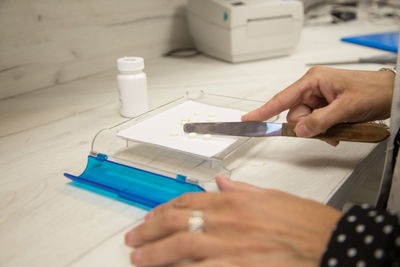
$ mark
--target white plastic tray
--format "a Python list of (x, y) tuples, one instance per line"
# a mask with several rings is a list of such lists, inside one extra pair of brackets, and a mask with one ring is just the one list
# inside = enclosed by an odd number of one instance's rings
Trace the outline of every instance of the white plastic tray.
[(224, 108), (188, 100), (172, 108), (131, 126), (119, 132), (117, 136), (133, 141), (146, 143), (197, 155), (205, 157), (212, 157), (220, 153), (240, 139), (238, 137), (222, 136), (205, 136), (201, 135), (191, 136), (183, 132), (183, 124), (186, 122), (235, 121), (239, 121), (244, 111), (237, 110), (229, 108)]

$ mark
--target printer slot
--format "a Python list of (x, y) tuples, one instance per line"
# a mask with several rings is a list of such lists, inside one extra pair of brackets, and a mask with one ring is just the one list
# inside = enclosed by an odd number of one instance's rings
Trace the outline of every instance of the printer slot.
[(293, 32), (293, 18), (290, 16), (280, 16), (278, 17), (261, 18), (253, 19), (249, 19), (247, 22), (247, 36), (254, 38), (259, 37), (263, 37), (269, 35), (276, 35), (285, 34)]

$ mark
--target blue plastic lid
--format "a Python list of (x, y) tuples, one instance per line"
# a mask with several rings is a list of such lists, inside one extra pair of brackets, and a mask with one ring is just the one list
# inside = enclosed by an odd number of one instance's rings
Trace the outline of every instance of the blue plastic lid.
[(67, 173), (63, 173), (69, 179), (114, 193), (119, 197), (137, 203), (139, 207), (144, 207), (153, 208), (185, 193), (192, 192), (204, 192), (204, 189), (197, 185), (186, 182), (186, 177), (182, 175), (178, 175), (176, 179), (151, 172), (128, 166), (107, 160), (107, 156), (100, 154), (97, 157), (89, 156), (86, 168), (82, 174), (77, 177)]

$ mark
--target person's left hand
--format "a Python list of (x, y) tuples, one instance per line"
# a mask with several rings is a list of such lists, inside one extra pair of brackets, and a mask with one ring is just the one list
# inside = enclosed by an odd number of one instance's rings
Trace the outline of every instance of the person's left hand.
[[(145, 222), (127, 233), (125, 237), (126, 244), (136, 249), (131, 254), (131, 261), (137, 266), (187, 266), (194, 267), (217, 266), (221, 267), (226, 266), (318, 266), (334, 227), (341, 216), (341, 212), (317, 202), (301, 198), (275, 190), (261, 189), (244, 183), (234, 182), (222, 175), (218, 175), (216, 180), (222, 193), (201, 193), (185, 194), (171, 201), (152, 210), (146, 217)], [(193, 233), (188, 231), (188, 219), (194, 209), (202, 211), (204, 221), (203, 228), (203, 233)]]

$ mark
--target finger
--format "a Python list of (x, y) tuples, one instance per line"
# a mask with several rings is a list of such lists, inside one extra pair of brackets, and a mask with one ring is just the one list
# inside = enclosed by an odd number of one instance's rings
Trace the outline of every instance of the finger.
[(219, 197), (218, 193), (202, 192), (200, 193), (186, 193), (159, 206), (155, 208), (148, 213), (147, 217), (151, 217), (155, 214), (159, 213), (172, 208), (177, 208), (198, 209), (202, 209), (206, 207), (211, 203), (217, 204), (216, 202)]
[(183, 209), (176, 209), (172, 208), (161, 212), (159, 212), (149, 219), (144, 223), (136, 227), (129, 232), (125, 236), (125, 241), (126, 245), (133, 247), (137, 247), (149, 242), (165, 237), (171, 234), (179, 231), (183, 231), (188, 229), (188, 220), (190, 216), (191, 211)]
[(316, 264), (312, 262), (313, 259), (306, 258), (302, 256), (295, 257), (296, 254), (291, 251), (276, 251), (272, 250), (267, 252), (262, 253), (252, 252), (248, 252), (243, 255), (237, 255), (225, 257), (220, 257), (209, 259), (202, 260), (202, 261), (186, 263), (180, 263), (172, 265), (168, 265), (168, 267), (234, 267), (245, 267), (250, 266), (255, 267), (278, 266), (311, 266)]
[[(302, 105), (302, 104), (290, 110), (287, 116), (287, 121), (291, 123), (296, 123), (300, 121), (306, 117), (306, 116), (310, 115), (312, 111), (310, 107), (306, 105)], [(332, 146), (337, 146), (339, 143), (339, 141), (333, 140), (322, 140)]]
[(302, 99), (303, 92), (309, 88), (309, 84), (306, 78), (307, 74), (301, 78), (297, 81), (282, 91), (277, 94), (270, 100), (265, 104), (259, 108), (248, 113), (242, 116), (242, 121), (263, 121), (276, 115), (301, 103)]
[(227, 198), (226, 194), (209, 192), (205, 193), (187, 193), (180, 196), (170, 201), (170, 205), (175, 208), (188, 209), (199, 209), (201, 210), (221, 206), (227, 202), (226, 198)]
[[(125, 235), (125, 241), (128, 246), (136, 247), (148, 242), (165, 237), (177, 231), (187, 230), (189, 218), (192, 210), (209, 210), (215, 208), (224, 207), (233, 205), (231, 201), (226, 200), (226, 196), (219, 193), (187, 193), (167, 203), (152, 210), (145, 222), (132, 230)], [(208, 223), (208, 213), (203, 216), (205, 226)]]
[(172, 265), (169, 265), (169, 267), (217, 267), (215, 266), (222, 267), (231, 267), (248, 266), (248, 262), (244, 265), (240, 265), (233, 263), (230, 261), (223, 258), (214, 258), (212, 259), (208, 259), (196, 262), (184, 263), (180, 263)]
[(219, 255), (223, 252), (231, 250), (229, 243), (222, 243), (220, 240), (213, 237), (202, 234), (196, 234), (188, 232), (181, 232), (156, 242), (148, 244), (135, 250), (131, 254), (131, 262), (138, 266), (154, 266), (176, 263), (182, 260), (198, 260)]
[(297, 123), (295, 130), (296, 134), (301, 137), (310, 137), (324, 132), (328, 129), (334, 125), (345, 121), (346, 117), (348, 117), (348, 105), (339, 99), (337, 99), (325, 107), (314, 110), (311, 114), (305, 117)]
[(286, 96), (286, 91), (282, 91), (276, 95), (270, 100), (262, 106), (242, 116), (241, 119), (243, 121), (263, 121), (268, 119), (280, 113), (285, 110), (289, 109), (292, 105), (290, 101), (294, 101), (298, 102), (298, 99), (287, 99)]
[(287, 121), (290, 123), (296, 123), (305, 117), (311, 114), (312, 110), (309, 106), (301, 104), (293, 108), (288, 112), (287, 117)]
[(217, 184), (220, 190), (223, 191), (245, 191), (258, 192), (262, 192), (265, 190), (264, 189), (245, 183), (232, 181), (229, 178), (222, 174), (217, 174), (216, 179)]

